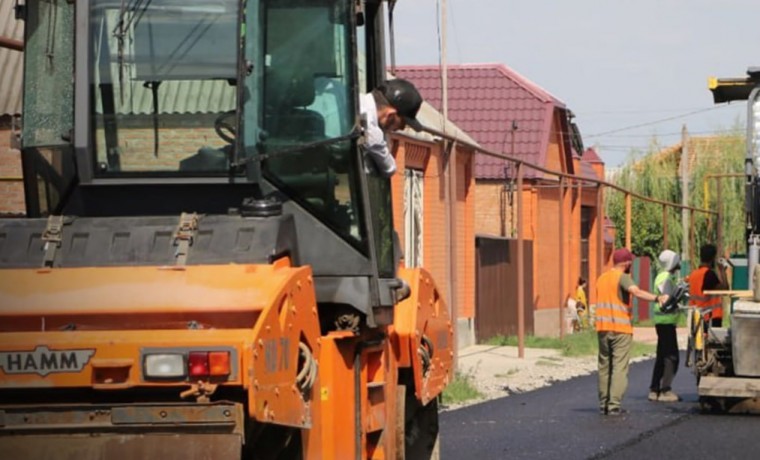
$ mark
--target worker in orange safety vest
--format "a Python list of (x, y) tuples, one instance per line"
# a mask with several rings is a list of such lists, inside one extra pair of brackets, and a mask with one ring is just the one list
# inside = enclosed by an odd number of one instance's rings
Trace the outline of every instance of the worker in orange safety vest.
[(632, 345), (633, 325), (630, 303), (631, 295), (645, 301), (658, 301), (661, 305), (668, 301), (668, 295), (656, 295), (640, 288), (634, 282), (630, 274), (634, 256), (627, 248), (619, 248), (613, 254), (613, 267), (598, 278), (596, 285), (597, 296), (595, 322), (598, 337), (599, 349), (598, 359), (599, 405), (600, 415), (618, 415), (625, 412), (621, 407), (622, 399), (627, 387), (628, 379), (628, 369)]
[(705, 314), (705, 321), (710, 321), (711, 327), (721, 327), (723, 318), (722, 299), (720, 296), (705, 295), (703, 291), (728, 289), (728, 285), (725, 270), (725, 263), (716, 264), (717, 249), (715, 245), (709, 244), (705, 244), (700, 249), (700, 266), (689, 274), (686, 280), (689, 284), (689, 296), (690, 294), (689, 306), (703, 309), (712, 307), (712, 311)]

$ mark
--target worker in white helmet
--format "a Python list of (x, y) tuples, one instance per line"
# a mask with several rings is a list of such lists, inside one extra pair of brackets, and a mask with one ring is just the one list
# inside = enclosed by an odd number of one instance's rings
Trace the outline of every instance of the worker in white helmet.
[[(679, 313), (677, 308), (669, 312), (663, 312), (661, 304), (655, 302), (654, 309), (654, 321), (658, 340), (657, 345), (656, 356), (648, 398), (650, 401), (667, 402), (675, 402), (680, 401), (680, 397), (672, 391), (671, 384), (677, 372), (679, 363), (679, 354), (676, 331)], [(658, 259), (661, 268), (655, 280), (655, 289), (657, 294), (672, 295), (676, 287), (677, 275), (680, 269), (680, 256), (673, 251), (666, 249), (660, 253)]]

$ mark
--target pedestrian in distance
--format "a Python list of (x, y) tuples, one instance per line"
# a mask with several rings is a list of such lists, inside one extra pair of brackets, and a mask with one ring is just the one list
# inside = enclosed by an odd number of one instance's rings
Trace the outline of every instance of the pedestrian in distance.
[[(654, 320), (657, 337), (656, 357), (648, 397), (648, 401), (671, 402), (676, 402), (681, 400), (677, 394), (672, 391), (671, 384), (677, 372), (679, 363), (679, 353), (677, 340), (676, 329), (680, 313), (677, 308), (667, 312), (663, 311), (661, 305), (656, 303), (654, 307)], [(676, 290), (677, 274), (680, 269), (680, 256), (672, 250), (666, 249), (659, 254), (658, 258), (660, 269), (655, 279), (655, 292), (660, 295), (672, 296)]]
[(613, 267), (598, 278), (596, 285), (597, 300), (595, 325), (597, 331), (599, 348), (598, 355), (598, 381), (599, 413), (605, 415), (619, 415), (625, 412), (620, 406), (628, 384), (628, 371), (633, 337), (632, 311), (630, 305), (631, 295), (645, 301), (656, 301), (663, 305), (668, 299), (668, 295), (657, 295), (639, 288), (634, 282), (630, 274), (634, 256), (627, 248), (620, 248), (613, 252)]
[(706, 295), (704, 291), (728, 289), (726, 273), (727, 262), (721, 260), (720, 263), (716, 263), (717, 249), (715, 245), (711, 244), (705, 244), (700, 249), (700, 266), (689, 274), (687, 278), (690, 290), (690, 306), (701, 309), (712, 308), (712, 311), (705, 314), (705, 325), (709, 322), (711, 327), (721, 327), (723, 314), (722, 303), (722, 298), (719, 296), (714, 296)]
[(421, 130), (422, 126), (416, 117), (423, 101), (421, 95), (412, 83), (403, 79), (392, 79), (380, 85), (369, 93), (360, 95), (360, 114), (366, 119), (365, 134), (365, 161), (368, 171), (384, 177), (390, 177), (396, 172), (396, 163), (388, 147), (385, 134), (403, 129), (408, 126), (417, 131)]
[(576, 308), (579, 319), (578, 329), (587, 329), (589, 325), (588, 320), (589, 313), (588, 308), (588, 303), (586, 293), (587, 282), (585, 278), (579, 276), (575, 299), (576, 301)]

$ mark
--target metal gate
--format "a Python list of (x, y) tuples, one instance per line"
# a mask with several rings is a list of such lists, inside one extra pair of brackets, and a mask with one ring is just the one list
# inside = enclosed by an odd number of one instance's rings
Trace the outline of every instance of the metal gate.
[[(517, 310), (517, 240), (504, 238), (485, 236), (476, 236), (476, 300), (475, 327), (476, 341), (482, 342), (496, 335), (518, 335)], [(534, 316), (532, 272), (533, 249), (531, 240), (524, 240), (525, 298), (525, 334), (534, 334)]]

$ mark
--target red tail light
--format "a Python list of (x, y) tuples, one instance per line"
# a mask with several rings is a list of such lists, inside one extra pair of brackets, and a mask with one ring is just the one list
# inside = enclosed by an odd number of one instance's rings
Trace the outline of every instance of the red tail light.
[(190, 352), (188, 358), (188, 375), (192, 378), (205, 377), (209, 376), (209, 352)]

